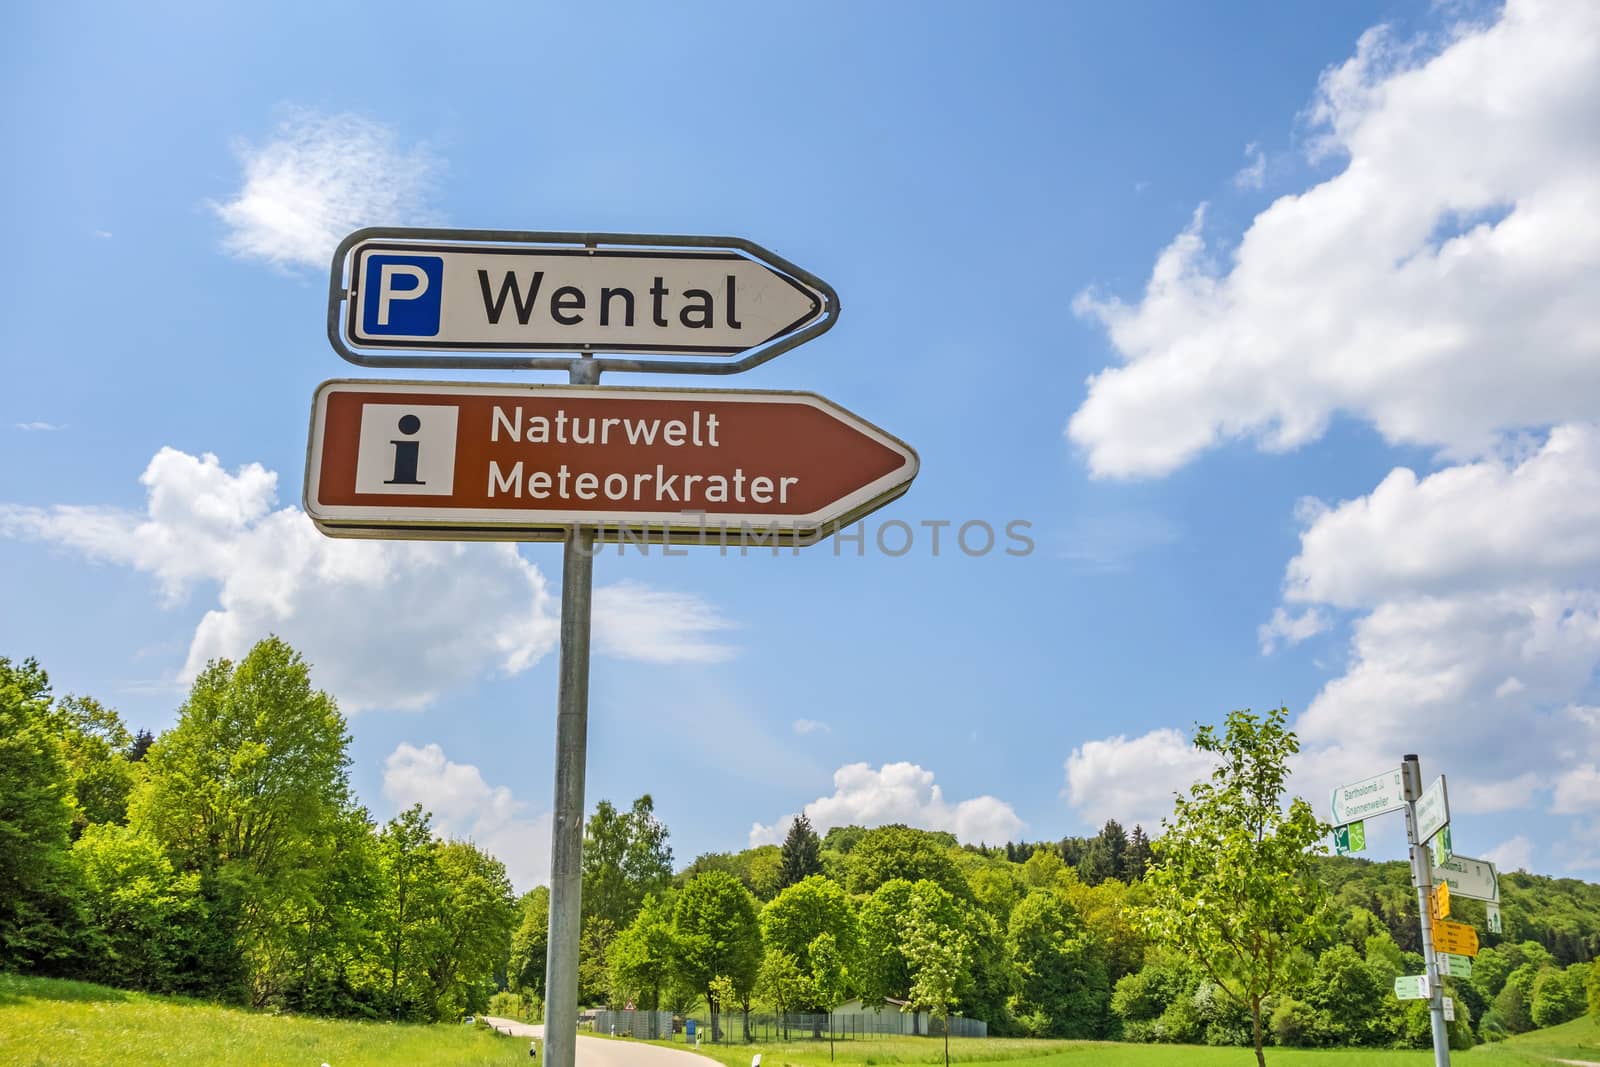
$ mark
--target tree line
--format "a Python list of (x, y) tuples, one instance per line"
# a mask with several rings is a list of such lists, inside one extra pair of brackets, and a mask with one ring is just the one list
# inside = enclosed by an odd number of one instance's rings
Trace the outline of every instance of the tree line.
[(307, 667), (293, 649), (275, 638), (260, 642), (240, 662), (213, 661), (197, 676), (172, 728), (157, 737), (130, 733), (116, 712), (87, 697), (54, 697), (47, 674), (35, 661), (0, 658), (0, 967), (251, 1005), (336, 1015), (413, 1020), (441, 1020), (481, 1005), (501, 983), (518, 909), (502, 862), (468, 841), (440, 840), (420, 806), (378, 826), (350, 791), (347, 724), (332, 696), (312, 688)]
[[(1283, 791), (1293, 740), (1282, 709), (1261, 717), (1238, 711), (1194, 740), (1218, 758), (1218, 774), (1178, 799), (1156, 838), (1110, 820), (1095, 836), (977, 846), (906, 825), (833, 827), (821, 835), (800, 815), (780, 845), (702, 854), (680, 869), (648, 793), (623, 809), (601, 800), (586, 822), (579, 990), (583, 1004), (709, 1013), (720, 1029), (728, 1012), (826, 1013), (853, 999), (984, 1019), (995, 1034), (1253, 1045), (1426, 1045), (1426, 1004), (1394, 999), (1393, 977), (1422, 972), (1417, 904), (1406, 865), (1321, 856), (1327, 827)], [(158, 738), (130, 734), (115, 712), (86, 697), (56, 697), (37, 663), (0, 660), (0, 966), (261, 1006), (342, 1015), (428, 1021), (484, 1008), (493, 995), (536, 1012), (544, 991), (549, 893), (541, 886), (515, 900), (502, 864), (471, 842), (440, 840), (420, 806), (378, 825), (350, 792), (346, 721), (292, 648), (269, 638), (238, 663), (215, 661), (195, 681), (173, 727)], [(1519, 873), (1501, 875), (1504, 934), (1487, 934), (1471, 980), (1449, 980), (1459, 1016), (1452, 1037), (1463, 1044), (1559, 1022), (1600, 1004), (1600, 886)], [(1483, 905), (1458, 900), (1458, 917), (1484, 930)]]

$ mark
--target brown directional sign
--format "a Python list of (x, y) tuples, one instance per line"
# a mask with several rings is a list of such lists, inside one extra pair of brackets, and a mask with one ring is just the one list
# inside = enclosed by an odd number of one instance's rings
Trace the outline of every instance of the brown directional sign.
[(304, 502), (306, 511), (323, 532), (333, 536), (457, 540), (560, 540), (574, 525), (595, 528), (601, 540), (720, 544), (809, 544), (905, 493), (918, 470), (917, 454), (901, 441), (815, 394), (726, 390), (677, 390), (502, 384), (414, 383), (340, 380), (323, 383), (314, 398)]
[(1472, 957), (1477, 955), (1479, 950), (1478, 938), (1474, 928), (1462, 923), (1446, 920), (1441, 920), (1433, 924), (1433, 947), (1436, 952), (1445, 952)]

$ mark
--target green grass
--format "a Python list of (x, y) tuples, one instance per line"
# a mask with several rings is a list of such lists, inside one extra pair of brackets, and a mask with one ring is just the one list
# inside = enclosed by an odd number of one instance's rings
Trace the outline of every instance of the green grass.
[(155, 997), (83, 983), (0, 974), (0, 1063), (8, 1067), (104, 1067), (108, 1065), (181, 1064), (190, 1067), (225, 1064), (229, 1067), (306, 1067), (390, 1064), (425, 1067), (483, 1067), (527, 1062), (527, 1043), (465, 1025), (408, 1025), (352, 1022), (255, 1013), (182, 998)]
[[(1253, 1049), (989, 1038), (951, 1040), (950, 1061), (968, 1067), (995, 1067), (1003, 1064), (1015, 1067), (1141, 1067), (1253, 1067), (1255, 1061)], [(871, 1067), (878, 1065), (944, 1064), (944, 1046), (940, 1039), (889, 1037), (883, 1039), (839, 1042), (832, 1063), (826, 1042), (803, 1041), (699, 1048), (700, 1053), (730, 1067), (748, 1067), (756, 1052), (762, 1055), (762, 1067)], [(1431, 1067), (1433, 1059), (1430, 1051), (1348, 1050), (1301, 1050), (1268, 1048), (1268, 1067)], [(680, 1036), (671, 1047), (686, 1048)]]
[(1514, 1064), (1533, 1063), (1548, 1063), (1556, 1059), (1570, 1059), (1600, 1062), (1600, 1020), (1593, 1016), (1586, 1016), (1574, 1021), (1510, 1038), (1506, 1041), (1481, 1046), (1472, 1053), (1472, 1063), (1481, 1063), (1486, 1067), (1492, 1063)]

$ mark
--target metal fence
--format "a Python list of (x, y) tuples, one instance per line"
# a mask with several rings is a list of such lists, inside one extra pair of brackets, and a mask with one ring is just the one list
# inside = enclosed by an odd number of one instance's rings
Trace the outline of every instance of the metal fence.
[(673, 1019), (670, 1012), (654, 1011), (619, 1011), (601, 1010), (596, 1012), (592, 1026), (594, 1032), (629, 1036), (640, 1039), (657, 1039), (670, 1036), (673, 1031)]
[[(944, 1036), (946, 1020), (927, 1015), (889, 1009), (885, 1011), (824, 1014), (790, 1013), (785, 1014), (728, 1012), (720, 1014), (714, 1031), (708, 1017), (693, 1017), (678, 1024), (676, 1039), (718, 1044), (763, 1043), (800, 1040), (867, 1040), (887, 1036)], [(624, 1034), (639, 1038), (663, 1037), (675, 1033), (671, 1015), (664, 1012), (599, 1011), (595, 1014), (594, 1032)], [(948, 1017), (949, 1034), (953, 1037), (987, 1037), (987, 1022), (958, 1016)], [(688, 1035), (690, 1021), (694, 1024), (694, 1040)]]

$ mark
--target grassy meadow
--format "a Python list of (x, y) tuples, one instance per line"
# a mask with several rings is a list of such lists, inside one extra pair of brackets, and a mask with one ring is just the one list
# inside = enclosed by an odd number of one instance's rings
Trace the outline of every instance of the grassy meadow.
[(488, 1030), (456, 1024), (414, 1025), (353, 1022), (256, 1013), (178, 998), (149, 996), (86, 983), (22, 977), (0, 973), (0, 1063), (7, 1067), (104, 1067), (108, 1064), (255, 1067), (304, 1067), (390, 1064), (423, 1067), (485, 1067), (526, 1062), (527, 1042), (501, 1037)]

